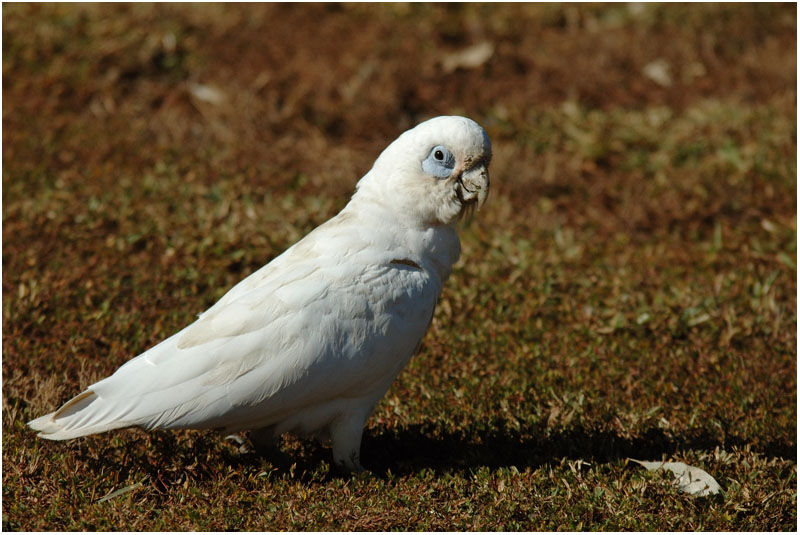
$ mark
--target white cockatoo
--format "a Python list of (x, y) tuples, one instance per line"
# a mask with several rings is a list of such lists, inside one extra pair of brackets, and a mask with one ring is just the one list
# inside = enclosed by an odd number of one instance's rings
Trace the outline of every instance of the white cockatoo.
[(284, 431), (331, 439), (335, 465), (350, 471), (363, 471), (359, 460), (362, 430), (367, 418), (418, 347), (431, 321), (442, 288), (461, 252), (455, 224), (465, 212), (482, 205), (488, 195), (491, 146), (486, 132), (475, 122), (465, 117), (446, 116), (430, 119), (403, 133), (381, 153), (370, 170), (357, 184), (355, 193), (342, 211), (237, 285), (187, 327), (121, 366), (114, 374), (95, 383), (55, 411), (28, 423), (44, 439), (63, 440), (130, 426), (167, 429), (194, 428), (235, 432), (252, 429), (251, 437), (258, 446), (269, 448)]

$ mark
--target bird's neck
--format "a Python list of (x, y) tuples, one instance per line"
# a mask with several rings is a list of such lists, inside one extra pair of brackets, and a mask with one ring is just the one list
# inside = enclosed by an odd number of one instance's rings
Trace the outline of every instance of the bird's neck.
[(453, 266), (460, 256), (460, 242), (455, 227), (449, 224), (423, 225), (405, 218), (389, 205), (376, 199), (366, 199), (356, 194), (337, 217), (352, 219), (352, 223), (362, 228), (369, 228), (383, 236), (382, 241), (388, 245), (399, 254), (403, 253), (416, 263), (426, 266), (437, 274), (443, 283), (448, 278)]

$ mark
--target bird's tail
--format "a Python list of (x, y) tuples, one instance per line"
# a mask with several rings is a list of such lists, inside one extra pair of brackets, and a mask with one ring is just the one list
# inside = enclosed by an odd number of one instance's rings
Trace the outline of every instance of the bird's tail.
[(98, 418), (97, 403), (101, 399), (91, 390), (87, 390), (71, 399), (57, 410), (31, 421), (27, 425), (38, 433), (39, 437), (52, 440), (66, 440), (129, 426), (132, 424), (116, 420), (106, 421), (102, 418)]

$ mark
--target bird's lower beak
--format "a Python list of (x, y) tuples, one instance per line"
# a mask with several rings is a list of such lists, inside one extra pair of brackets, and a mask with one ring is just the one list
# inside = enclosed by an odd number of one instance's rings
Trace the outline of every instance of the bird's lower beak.
[(487, 199), (490, 181), (487, 167), (481, 165), (462, 173), (459, 178), (457, 186), (459, 197), (464, 205), (475, 205), (479, 210)]

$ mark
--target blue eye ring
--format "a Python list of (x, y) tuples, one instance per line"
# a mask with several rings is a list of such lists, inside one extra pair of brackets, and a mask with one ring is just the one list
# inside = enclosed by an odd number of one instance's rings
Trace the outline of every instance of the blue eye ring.
[(441, 145), (437, 145), (431, 149), (427, 158), (422, 161), (422, 170), (428, 174), (438, 178), (448, 178), (455, 167), (455, 158), (449, 149)]

